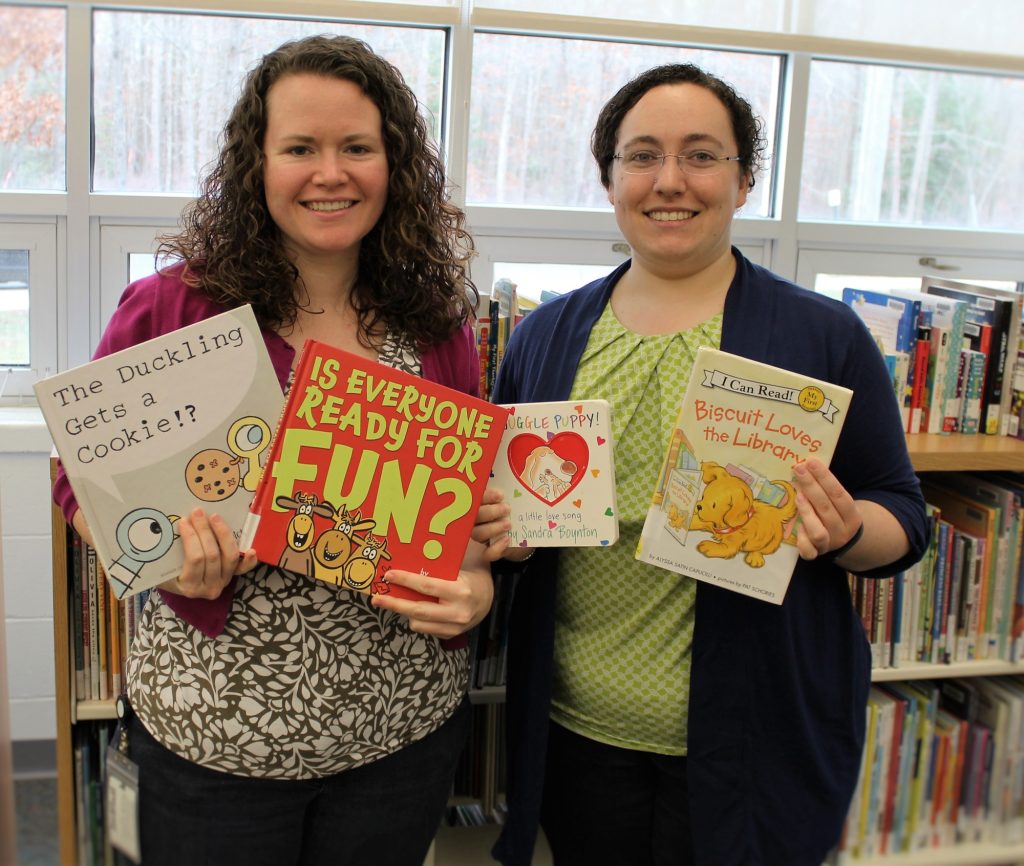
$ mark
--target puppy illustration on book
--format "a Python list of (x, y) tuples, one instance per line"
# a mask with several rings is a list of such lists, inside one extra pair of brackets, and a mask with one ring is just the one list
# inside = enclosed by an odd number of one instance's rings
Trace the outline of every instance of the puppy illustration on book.
[(742, 552), (746, 564), (754, 569), (764, 566), (766, 557), (777, 551), (783, 543), (793, 543), (791, 524), (797, 513), (795, 489), (788, 481), (777, 480), (772, 483), (785, 490), (786, 496), (781, 504), (775, 505), (756, 499), (747, 482), (729, 472), (719, 464), (705, 461), (700, 464), (704, 487), (700, 498), (694, 506), (691, 530), (711, 532), (712, 538), (700, 541), (696, 549), (706, 557), (730, 559)]
[(535, 448), (526, 458), (522, 478), (531, 489), (549, 502), (558, 500), (569, 490), (573, 477), (579, 469), (572, 460), (562, 458), (550, 447), (543, 445)]

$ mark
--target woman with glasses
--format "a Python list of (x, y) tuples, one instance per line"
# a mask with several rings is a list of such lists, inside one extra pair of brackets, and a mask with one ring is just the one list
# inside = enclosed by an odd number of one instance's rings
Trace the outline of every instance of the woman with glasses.
[[(875, 577), (889, 576), (918, 561), (929, 537), (923, 499), (907, 453), (896, 402), (881, 355), (857, 316), (843, 305), (800, 288), (745, 259), (731, 243), (733, 219), (755, 182), (764, 147), (760, 123), (733, 87), (690, 64), (654, 68), (626, 84), (603, 108), (591, 140), (601, 179), (633, 256), (608, 276), (539, 307), (514, 330), (496, 384), (494, 400), (505, 403), (604, 397), (612, 402), (620, 539), (612, 548), (507, 549), (507, 507), (499, 502), (481, 510), (477, 535), (522, 569), (511, 614), (508, 683), (508, 822), (493, 853), (507, 866), (528, 866), (540, 824), (558, 865), (663, 866), (695, 863), (704, 866), (818, 866), (838, 838), (859, 770), (870, 674), (869, 648), (850, 599), (846, 570)], [(780, 607), (636, 561), (634, 551), (696, 349), (711, 346), (849, 387), (855, 395), (830, 469), (814, 460), (795, 468), (801, 559)]]
[[(127, 726), (129, 755), (139, 766), (141, 855), (146, 866), (272, 866), (328, 864), (420, 866), (442, 817), (470, 720), (466, 632), (484, 617), (494, 594), (484, 546), (473, 542), (454, 582), (392, 569), (388, 580), (438, 598), (438, 604), (357, 593), (257, 562), (253, 551), (240, 551), (223, 520), (197, 509), (177, 523), (187, 559), (181, 574), (149, 596), (128, 661), (128, 696), (135, 715)], [(479, 363), (470, 321), (475, 293), (464, 268), (471, 248), (460, 211), (448, 202), (443, 167), (412, 93), (397, 70), (356, 39), (315, 36), (284, 45), (264, 57), (248, 75), (224, 131), (222, 150), (179, 234), (166, 240), (161, 250), (181, 262), (128, 287), (98, 347), (101, 356), (245, 303), (252, 303), (282, 387), (288, 388), (297, 351), (311, 337), (469, 393), (478, 393)], [(63, 477), (54, 491), (66, 517), (88, 541), (89, 531)]]

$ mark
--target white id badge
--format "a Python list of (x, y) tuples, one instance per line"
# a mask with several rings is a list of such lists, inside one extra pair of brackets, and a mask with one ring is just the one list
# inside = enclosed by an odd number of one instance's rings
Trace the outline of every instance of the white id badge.
[(139, 824), (138, 806), (139, 792), (137, 765), (112, 745), (107, 749), (106, 760), (107, 777), (106, 784), (106, 807), (105, 818), (110, 844), (133, 862), (140, 863)]

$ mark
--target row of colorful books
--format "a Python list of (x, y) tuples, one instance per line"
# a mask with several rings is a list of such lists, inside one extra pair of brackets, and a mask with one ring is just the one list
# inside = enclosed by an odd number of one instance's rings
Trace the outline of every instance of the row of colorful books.
[(485, 399), (489, 399), (495, 378), (509, 338), (513, 329), (531, 309), (536, 307), (536, 303), (520, 296), (515, 283), (506, 278), (496, 280), (486, 304), (486, 313), (480, 315), (476, 324), (476, 336), (480, 359), (480, 394)]
[(1020, 360), (1021, 294), (965, 282), (924, 277), (919, 291), (895, 289), (885, 292), (846, 288), (842, 298), (866, 322), (887, 362), (907, 433), (952, 433), (1024, 436), (1020, 418), (1024, 408), (1024, 361)]
[(859, 779), (832, 863), (841, 864), (882, 857), (886, 855), (972, 843), (1015, 845), (1024, 841), (1024, 677), (997, 677), (966, 680), (913, 681), (876, 684), (871, 688), (867, 710), (866, 744)]
[(1018, 661), (1024, 658), (1024, 477), (1012, 474), (982, 474), (949, 472), (924, 476), (923, 488), (932, 524), (930, 548), (918, 563), (890, 580), (851, 579), (851, 589), (871, 646), (874, 668), (888, 668), (920, 663), (944, 664), (985, 659)]
[(69, 530), (67, 545), (71, 576), (68, 584), (70, 617), (72, 621), (71, 659), (74, 676), (74, 700), (106, 700), (115, 698), (122, 689), (126, 658), (135, 632), (135, 625), (149, 594), (149, 590), (119, 601), (109, 583), (95, 550), (75, 533)]

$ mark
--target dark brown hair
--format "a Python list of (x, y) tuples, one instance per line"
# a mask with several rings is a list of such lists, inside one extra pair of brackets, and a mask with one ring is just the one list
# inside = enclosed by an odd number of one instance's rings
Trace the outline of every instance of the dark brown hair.
[(610, 169), (615, 153), (617, 136), (624, 117), (649, 90), (662, 85), (690, 83), (703, 87), (711, 92), (720, 100), (730, 116), (733, 133), (737, 141), (740, 166), (747, 176), (749, 188), (754, 188), (756, 174), (761, 168), (767, 145), (763, 130), (763, 122), (754, 115), (751, 104), (724, 81), (692, 64), (667, 64), (650, 69), (629, 81), (602, 108), (592, 135), (591, 148), (600, 170), (602, 184), (607, 188), (610, 183)]
[(464, 227), (464, 213), (449, 202), (442, 160), (418, 111), (416, 99), (399, 71), (359, 40), (342, 36), (315, 36), (286, 43), (264, 57), (244, 80), (241, 94), (225, 126), (220, 156), (202, 183), (200, 196), (183, 214), (181, 232), (162, 238), (159, 253), (184, 259), (186, 280), (202, 289), (214, 301), (230, 307), (251, 302), (261, 323), (272, 328), (290, 327), (303, 303), (301, 276), (285, 252), (280, 232), (267, 209), (263, 184), (263, 145), (267, 124), (266, 96), (272, 85), (286, 75), (315, 74), (350, 81), (358, 85), (380, 110), (389, 174), (387, 203), (379, 221), (362, 241), (352, 302), (360, 317), (360, 340), (367, 346), (388, 327), (420, 345), (438, 344), (469, 318), (479, 296), (466, 271), (474, 245)]

